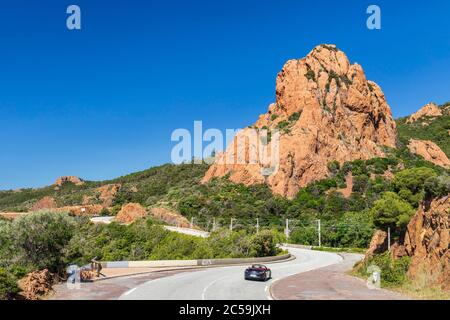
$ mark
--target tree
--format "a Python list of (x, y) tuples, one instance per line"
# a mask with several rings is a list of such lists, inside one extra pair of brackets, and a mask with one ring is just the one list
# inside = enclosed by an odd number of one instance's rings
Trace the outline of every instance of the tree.
[(35, 269), (42, 269), (47, 268), (53, 271), (58, 271), (64, 266), (63, 261), (63, 249), (69, 242), (73, 235), (76, 224), (75, 219), (63, 213), (45, 212), (39, 212), (17, 218), (11, 225), (11, 244), (12, 250), (16, 256), (18, 261)]
[(374, 223), (376, 227), (383, 229), (390, 227), (394, 229), (398, 228), (403, 229), (407, 224), (414, 213), (414, 210), (410, 204), (402, 199), (400, 196), (393, 192), (385, 192), (379, 200), (375, 201), (374, 206), (372, 209), (372, 213), (374, 218)]
[(423, 191), (424, 184), (427, 179), (431, 177), (436, 177), (437, 175), (433, 169), (425, 167), (419, 167), (413, 168), (401, 171), (396, 174), (393, 181), (394, 185), (397, 190), (408, 189), (414, 194), (416, 194)]

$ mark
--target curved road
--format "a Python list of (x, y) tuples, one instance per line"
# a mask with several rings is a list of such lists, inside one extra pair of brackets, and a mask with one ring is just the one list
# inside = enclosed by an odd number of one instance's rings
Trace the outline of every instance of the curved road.
[(267, 264), (272, 270), (272, 279), (266, 282), (262, 282), (248, 281), (244, 280), (244, 271), (247, 266), (235, 266), (215, 268), (209, 268), (201, 271), (177, 274), (172, 276), (149, 281), (124, 293), (119, 299), (124, 300), (261, 300), (270, 299), (269, 287), (273, 282), (291, 275), (312, 270), (334, 264), (339, 262), (343, 259), (338, 255), (333, 253), (316, 251), (292, 248), (288, 248), (289, 252), (296, 257), (296, 259), (284, 262)]

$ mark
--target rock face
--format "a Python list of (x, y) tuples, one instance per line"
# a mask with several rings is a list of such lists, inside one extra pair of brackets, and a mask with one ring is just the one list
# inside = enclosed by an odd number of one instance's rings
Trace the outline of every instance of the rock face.
[(188, 228), (190, 227), (190, 223), (185, 217), (180, 214), (163, 207), (155, 207), (150, 210), (151, 215), (160, 220), (164, 221), (166, 224), (179, 227)]
[(386, 251), (388, 247), (388, 243), (387, 234), (386, 232), (381, 230), (377, 230), (374, 234), (372, 238), (370, 243), (369, 248), (366, 252), (366, 258), (375, 254), (378, 254)]
[(139, 204), (135, 203), (129, 203), (125, 205), (124, 205), (120, 211), (118, 213), (115, 220), (124, 223), (131, 223), (139, 219), (147, 216), (147, 212), (146, 209)]
[(78, 177), (74, 176), (64, 176), (60, 177), (55, 181), (54, 185), (60, 187), (65, 183), (68, 182), (72, 183), (76, 185), (82, 185), (84, 184), (83, 180)]
[(422, 156), (426, 160), (435, 164), (436, 165), (441, 166), (445, 168), (450, 168), (450, 161), (446, 155), (434, 142), (427, 140), (419, 140), (411, 139), (408, 146), (409, 150), (413, 153)]
[(45, 197), (44, 197), (38, 201), (32, 206), (31, 211), (37, 211), (47, 209), (53, 209), (57, 207), (57, 205), (55, 199), (51, 197), (47, 196)]
[(418, 111), (410, 116), (406, 121), (406, 123), (412, 123), (417, 121), (421, 118), (426, 116), (429, 117), (437, 117), (442, 115), (442, 111), (437, 105), (433, 103), (429, 103), (423, 107)]
[[(341, 162), (383, 156), (382, 146), (394, 147), (396, 138), (396, 126), (383, 93), (379, 86), (373, 82), (367, 80), (361, 66), (357, 64), (351, 64), (345, 54), (332, 45), (322, 45), (315, 48), (302, 60), (291, 60), (286, 63), (276, 79), (276, 102), (270, 105), (267, 113), (260, 116), (255, 125), (240, 132), (224, 153), (218, 155), (214, 164), (210, 167), (202, 182), (206, 182), (213, 178), (228, 175), (231, 180), (238, 183), (251, 184), (266, 182), (275, 193), (289, 197), (294, 197), (299, 188), (309, 183), (328, 176), (327, 164), (334, 160)], [(268, 171), (273, 173), (265, 179), (263, 175), (266, 165), (262, 163), (236, 163), (235, 159), (240, 155), (246, 157), (251, 150), (261, 148), (258, 144), (250, 143), (238, 145), (238, 141), (251, 141), (252, 128), (261, 129), (280, 129), (279, 148), (279, 162)], [(274, 144), (273, 139), (266, 144), (270, 151)]]
[(94, 204), (100, 202), (104, 208), (108, 208), (112, 206), (116, 196), (122, 186), (121, 184), (108, 184), (99, 187), (95, 189), (94, 195), (85, 195), (83, 198), (83, 205)]
[(415, 278), (421, 277), (424, 273), (431, 277), (435, 282), (441, 284), (444, 289), (450, 290), (450, 253), (449, 249), (450, 245), (450, 194), (443, 198), (434, 200), (428, 205), (422, 204), (420, 209), (412, 219), (408, 225), (404, 243), (407, 254), (413, 258), (408, 272), (410, 277)]

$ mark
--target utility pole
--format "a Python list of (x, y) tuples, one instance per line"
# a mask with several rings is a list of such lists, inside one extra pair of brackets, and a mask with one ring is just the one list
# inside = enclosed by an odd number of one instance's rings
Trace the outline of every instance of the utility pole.
[(259, 218), (256, 218), (256, 233), (259, 233)]
[(289, 219), (286, 219), (285, 226), (285, 232), (286, 238), (289, 238), (289, 232), (290, 234), (289, 229)]
[(388, 226), (388, 251), (390, 251), (391, 243), (390, 226), (389, 228)]
[(319, 219), (317, 220), (318, 224), (318, 235), (319, 247), (321, 247), (321, 220)]
[(194, 217), (191, 217), (190, 226), (191, 230), (193, 228), (194, 224)]

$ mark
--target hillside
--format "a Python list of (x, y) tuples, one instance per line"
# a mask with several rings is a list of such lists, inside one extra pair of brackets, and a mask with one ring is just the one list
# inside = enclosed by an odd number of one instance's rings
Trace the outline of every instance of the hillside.
[[(31, 210), (37, 205), (39, 201), (45, 197), (52, 197), (55, 201), (55, 207), (59, 207), (83, 205), (102, 205), (106, 209), (111, 209), (115, 207), (116, 214), (122, 204), (129, 202), (136, 202), (146, 205), (151, 205), (157, 202), (172, 188), (178, 187), (179, 188), (187, 187), (198, 182), (207, 170), (207, 165), (200, 165), (184, 164), (176, 166), (167, 164), (162, 166), (152, 168), (120, 177), (112, 180), (96, 182), (90, 181), (84, 181), (79, 185), (69, 182), (64, 183), (60, 186), (54, 185), (41, 188), (3, 191), (0, 191), (0, 212), (25, 212)], [(118, 188), (111, 188), (116, 185)]]
[(443, 152), (450, 158), (450, 102), (449, 102), (438, 107), (441, 109), (441, 115), (436, 116), (424, 115), (412, 122), (407, 120), (411, 118), (410, 116), (401, 118), (396, 121), (399, 141), (403, 145), (407, 146), (410, 140), (411, 139), (430, 140), (440, 147)]

